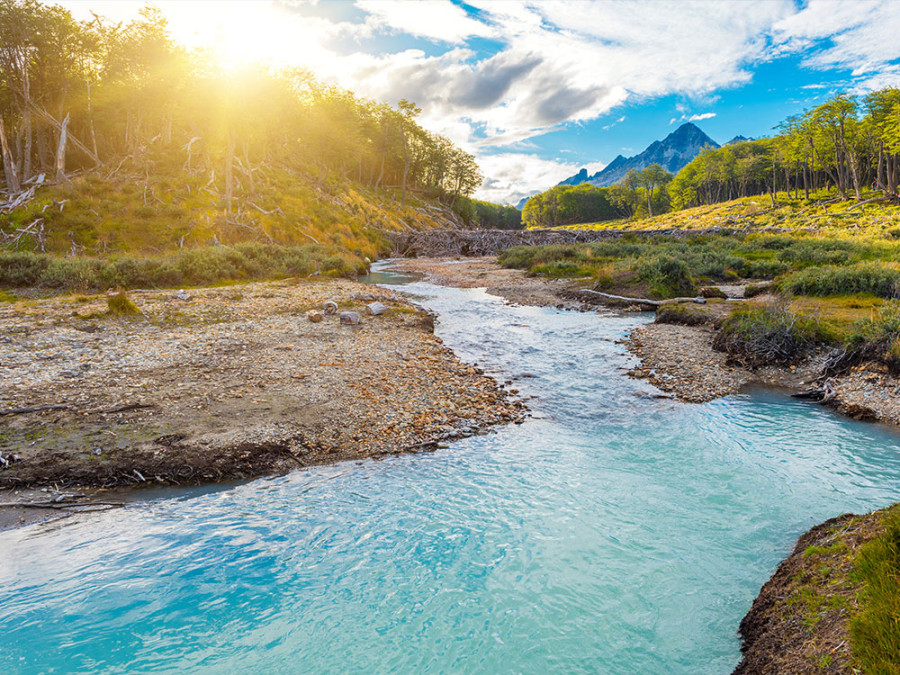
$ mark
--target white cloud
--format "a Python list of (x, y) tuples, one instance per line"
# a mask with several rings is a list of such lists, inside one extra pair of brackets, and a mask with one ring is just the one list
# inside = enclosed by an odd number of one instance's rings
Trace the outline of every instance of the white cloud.
[[(485, 184), (475, 193), (477, 198), (495, 202), (516, 204), (519, 200), (536, 192), (544, 190), (577, 173), (582, 167), (569, 162), (543, 159), (534, 154), (514, 153), (502, 153), (482, 156), (477, 159), (486, 177)], [(591, 174), (603, 168), (603, 163), (591, 163), (587, 168)]]
[[(900, 7), (894, 2), (878, 0), (857, 0), (851, 3), (834, 0), (811, 0), (806, 7), (776, 23), (772, 31), (776, 44), (785, 52), (809, 52), (803, 61), (806, 65), (823, 69), (848, 68), (855, 77), (873, 78), (896, 70), (896, 60), (900, 58)], [(898, 81), (895, 76), (891, 81), (895, 85)]]
[(494, 33), (490, 27), (469, 17), (465, 10), (447, 0), (420, 0), (399, 2), (388, 0), (357, 0), (356, 6), (371, 15), (376, 27), (384, 26), (401, 33), (452, 43), (458, 43), (469, 37), (475, 36), (486, 37)]
[(688, 117), (687, 120), (692, 122), (696, 121), (700, 121), (716, 117), (716, 113), (712, 112), (708, 112), (700, 114), (695, 114)]

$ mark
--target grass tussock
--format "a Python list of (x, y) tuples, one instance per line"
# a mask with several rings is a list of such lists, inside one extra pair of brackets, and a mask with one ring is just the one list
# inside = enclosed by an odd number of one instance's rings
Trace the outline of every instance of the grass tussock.
[(0, 287), (34, 287), (57, 290), (90, 290), (150, 288), (206, 285), (234, 281), (247, 281), (312, 275), (352, 277), (366, 268), (365, 260), (355, 255), (334, 253), (314, 244), (290, 247), (271, 244), (241, 243), (230, 247), (214, 246), (192, 249), (162, 257), (59, 257), (47, 254), (0, 252)]
[(124, 291), (120, 291), (107, 296), (108, 313), (110, 316), (121, 317), (127, 317), (140, 315), (141, 311), (134, 303)]
[(777, 283), (777, 289), (782, 293), (798, 295), (821, 296), (868, 294), (887, 299), (900, 297), (900, 270), (896, 265), (873, 262), (868, 262), (845, 266), (831, 265), (809, 268), (790, 275)]
[(672, 324), (690, 326), (704, 325), (709, 323), (709, 317), (704, 313), (693, 308), (683, 305), (676, 305), (665, 305), (657, 310), (655, 317), (654, 322), (660, 324)]
[(817, 344), (827, 339), (818, 323), (811, 319), (794, 313), (781, 304), (773, 304), (758, 308), (743, 308), (736, 311), (723, 322), (713, 342), (714, 349), (724, 352), (734, 361), (749, 368), (771, 365), (790, 365), (799, 361)]
[(862, 585), (859, 600), (860, 611), (851, 619), (850, 628), (852, 654), (858, 668), (866, 673), (900, 674), (900, 507), (896, 506), (884, 513), (881, 533), (875, 538), (862, 546), (855, 561), (855, 577)]

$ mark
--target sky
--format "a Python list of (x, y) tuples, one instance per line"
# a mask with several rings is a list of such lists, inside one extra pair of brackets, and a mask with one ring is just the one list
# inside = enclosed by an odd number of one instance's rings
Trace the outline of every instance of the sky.
[[(166, 15), (174, 39), (185, 46), (212, 49), (226, 69), (260, 61), (278, 67), (307, 67), (319, 77), (363, 96), (394, 104), (406, 97), (423, 109), (421, 125), (445, 136), (476, 156), (486, 178), (476, 197), (508, 204), (556, 184), (584, 167), (596, 172), (620, 154), (631, 156), (690, 120), (721, 144), (738, 135), (755, 138), (771, 134), (778, 123), (839, 93), (861, 94), (887, 86), (900, 86), (900, 0), (543, 0), (539, 2), (496, 0), (159, 0), (154, 3)], [(128, 0), (65, 0), (60, 2), (79, 19), (89, 19), (92, 11), (115, 22), (134, 19), (145, 2)]]

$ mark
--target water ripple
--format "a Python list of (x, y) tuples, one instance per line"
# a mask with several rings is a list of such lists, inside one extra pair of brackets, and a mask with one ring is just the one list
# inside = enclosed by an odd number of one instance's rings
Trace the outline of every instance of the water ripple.
[(0, 654), (1, 672), (383, 672), (387, 671), (729, 673), (739, 658), (736, 626), (758, 590), (802, 530), (841, 512), (869, 510), (900, 499), (900, 437), (879, 427), (853, 422), (771, 392), (756, 392), (695, 406), (651, 398), (651, 385), (621, 376), (632, 360), (617, 341), (646, 316), (606, 316), (508, 305), (480, 290), (442, 289), (418, 282), (408, 288), (439, 313), (438, 334), (463, 357), (505, 377), (528, 374), (514, 385), (533, 400), (537, 420), (462, 441), (430, 455), (321, 467), (196, 496), (155, 502), (0, 534), (0, 629), (7, 644)]

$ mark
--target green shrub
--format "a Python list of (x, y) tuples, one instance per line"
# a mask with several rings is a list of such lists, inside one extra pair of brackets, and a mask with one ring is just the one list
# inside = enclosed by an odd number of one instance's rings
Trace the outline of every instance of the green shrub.
[(651, 293), (658, 297), (668, 298), (693, 295), (696, 289), (689, 267), (685, 261), (670, 255), (659, 255), (644, 261), (639, 270), (639, 277), (649, 282)]
[(691, 326), (703, 325), (709, 322), (709, 317), (705, 314), (693, 308), (679, 304), (663, 305), (657, 310), (654, 322), (661, 324), (673, 324)]
[(698, 296), (709, 299), (713, 298), (720, 299), (727, 299), (727, 294), (718, 287), (702, 287), (698, 292)]
[(366, 266), (363, 257), (334, 254), (317, 245), (289, 247), (272, 244), (250, 244), (231, 247), (220, 246), (192, 249), (162, 258), (119, 257), (104, 259), (85, 257), (58, 257), (44, 254), (0, 252), (0, 287), (35, 287), (76, 290), (123, 288), (145, 288), (187, 285), (203, 285), (228, 281), (274, 279), (289, 276), (307, 276), (317, 271), (325, 275), (351, 277)]
[(880, 263), (870, 262), (841, 267), (832, 265), (807, 269), (788, 275), (777, 282), (777, 289), (782, 292), (799, 295), (818, 296), (868, 294), (883, 298), (895, 298), (900, 296), (900, 270)]
[(771, 365), (788, 365), (801, 360), (816, 343), (826, 338), (817, 324), (808, 318), (796, 315), (780, 305), (771, 305), (760, 309), (739, 309), (724, 321), (713, 342), (714, 349), (724, 352), (734, 361), (750, 368)]
[(141, 314), (141, 312), (124, 291), (121, 291), (116, 293), (112, 294), (107, 297), (108, 313), (113, 316), (132, 316)]

